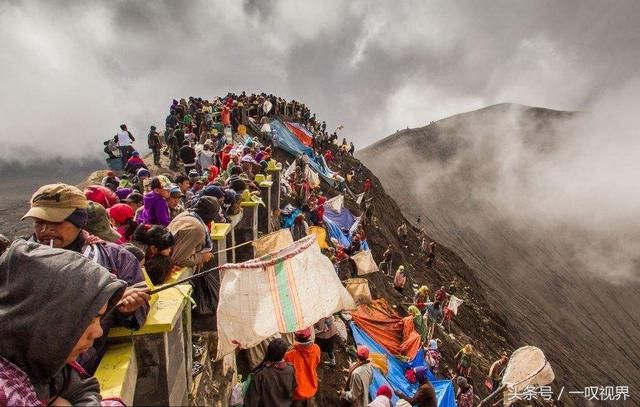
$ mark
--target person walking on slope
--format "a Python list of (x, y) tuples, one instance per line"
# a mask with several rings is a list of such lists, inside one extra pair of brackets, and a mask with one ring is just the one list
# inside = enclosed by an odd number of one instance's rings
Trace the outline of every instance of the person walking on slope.
[(396, 271), (393, 283), (394, 287), (395, 290), (402, 295), (404, 287), (406, 283), (407, 279), (405, 272), (404, 266), (400, 264), (397, 271)]
[(465, 377), (459, 376), (456, 379), (456, 383), (459, 387), (456, 396), (457, 407), (473, 407), (474, 399), (474, 393), (473, 386), (467, 382), (469, 381)]
[(439, 371), (440, 361), (442, 357), (440, 352), (438, 349), (438, 340), (432, 338), (429, 342), (425, 352), (425, 359), (429, 368), (436, 377)]
[(350, 402), (353, 407), (366, 407), (369, 402), (369, 389), (373, 376), (373, 369), (369, 362), (369, 350), (366, 346), (360, 345), (357, 348), (357, 361), (350, 366), (348, 374), (348, 378), (346, 386), (349, 390), (346, 391), (342, 390), (338, 392), (340, 398)]
[(285, 354), (284, 360), (293, 366), (295, 373), (295, 378), (297, 385), (293, 394), (293, 407), (313, 407), (316, 405), (314, 397), (318, 389), (318, 383), (317, 366), (319, 365), (321, 354), (320, 347), (311, 340), (312, 328), (310, 327), (303, 330), (295, 332), (295, 342), (292, 349)]
[(428, 379), (427, 372), (427, 368), (423, 366), (419, 366), (414, 369), (415, 376), (419, 385), (419, 387), (413, 397), (409, 397), (400, 391), (396, 390), (395, 392), (396, 396), (408, 402), (413, 406), (424, 407), (437, 407), (437, 400), (434, 389)]
[(501, 384), (501, 380), (509, 360), (509, 358), (506, 352), (503, 352), (500, 359), (496, 361), (491, 365), (488, 376), (492, 383), (492, 391), (495, 391)]
[(455, 355), (455, 359), (457, 362), (457, 372), (459, 376), (469, 377), (471, 373), (471, 367), (473, 362), (474, 352), (473, 346), (471, 344), (467, 344)]
[(280, 338), (275, 338), (268, 346), (263, 362), (254, 369), (251, 374), (251, 379), (244, 400), (244, 407), (288, 407), (292, 405), (294, 390), (297, 386), (294, 369), (291, 365), (283, 360), (288, 346), (284, 340)]
[(338, 332), (332, 316), (320, 319), (314, 326), (315, 330), (315, 341), (322, 352), (326, 352), (329, 359), (330, 360), (323, 362), (330, 367), (336, 367), (336, 362), (334, 348), (336, 337)]
[(403, 244), (405, 244), (407, 239), (407, 227), (405, 222), (401, 222), (403, 223), (397, 228), (397, 234)]
[(434, 242), (430, 242), (427, 249), (427, 260), (426, 264), (427, 268), (431, 268), (432, 267), (435, 260), (436, 247), (436, 243)]
[(428, 286), (424, 285), (418, 289), (418, 291), (414, 298), (414, 303), (418, 309), (422, 312), (424, 313), (427, 308), (427, 303), (429, 303), (429, 291)]
[(392, 277), (392, 261), (393, 253), (392, 246), (393, 245), (389, 244), (386, 251), (383, 254), (383, 260), (380, 262), (379, 267), (387, 277)]

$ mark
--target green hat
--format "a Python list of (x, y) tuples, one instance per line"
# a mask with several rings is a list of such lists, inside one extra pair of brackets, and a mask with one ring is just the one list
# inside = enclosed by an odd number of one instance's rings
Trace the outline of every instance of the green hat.
[(90, 201), (87, 208), (88, 216), (88, 221), (85, 229), (92, 234), (106, 241), (114, 242), (120, 239), (120, 235), (111, 225), (105, 208), (101, 205)]

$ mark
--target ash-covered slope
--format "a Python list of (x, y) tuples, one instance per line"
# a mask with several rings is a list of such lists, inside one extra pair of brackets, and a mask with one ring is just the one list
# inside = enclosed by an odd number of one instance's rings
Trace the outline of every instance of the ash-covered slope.
[[(585, 233), (588, 218), (583, 225), (570, 216), (563, 218), (557, 214), (570, 214), (589, 202), (576, 201), (572, 207), (559, 198), (575, 185), (553, 185), (552, 170), (563, 168), (561, 159), (567, 146), (582, 142), (580, 135), (571, 131), (573, 121), (580, 114), (506, 104), (502, 104), (451, 117), (422, 128), (398, 132), (357, 153), (358, 157), (377, 174), (386, 189), (396, 200), (407, 217), (421, 216), (427, 233), (456, 251), (472, 269), (489, 294), (489, 302), (519, 331), (523, 342), (539, 346), (545, 351), (555, 370), (558, 384), (567, 386), (565, 391), (582, 390), (585, 386), (628, 385), (635, 401), (640, 387), (640, 298), (636, 295), (640, 286), (634, 278), (621, 278), (614, 254), (621, 249), (603, 237)], [(585, 404), (585, 398), (565, 394), (561, 401), (580, 405)], [(638, 232), (630, 229), (618, 231), (628, 242), (638, 238)], [(638, 277), (638, 262), (632, 257), (631, 267)]]

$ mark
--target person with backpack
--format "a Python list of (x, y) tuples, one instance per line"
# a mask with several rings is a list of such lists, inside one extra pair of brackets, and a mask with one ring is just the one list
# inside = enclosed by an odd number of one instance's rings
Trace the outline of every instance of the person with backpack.
[(156, 126), (150, 126), (150, 130), (148, 136), (148, 147), (152, 150), (154, 163), (156, 165), (160, 165), (160, 153), (162, 145), (159, 134), (156, 130)]
[(134, 151), (132, 144), (135, 142), (135, 139), (131, 133), (127, 128), (126, 123), (119, 126), (121, 131), (116, 134), (115, 138), (117, 141), (117, 146), (120, 152), (121, 159), (123, 168), (125, 167), (128, 160), (132, 151)]

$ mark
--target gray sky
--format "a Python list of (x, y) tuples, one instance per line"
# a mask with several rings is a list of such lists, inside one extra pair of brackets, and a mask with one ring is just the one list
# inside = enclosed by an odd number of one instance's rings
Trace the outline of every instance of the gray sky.
[(126, 122), (141, 137), (152, 123), (162, 127), (167, 106), (172, 98), (192, 96), (210, 97), (232, 91), (264, 91), (306, 102), (332, 128), (343, 123), (343, 134), (360, 148), (405, 126), (416, 127), (450, 115), (504, 101), (566, 110), (587, 109), (607, 90), (624, 88), (637, 75), (640, 58), (640, 2), (634, 1), (449, 1), (445, 2), (415, 1), (155, 1), (3, 1), (0, 5), (0, 63), (2, 67), (1, 124), (2, 144), (0, 159), (64, 154), (74, 157), (101, 154), (101, 142), (113, 134), (121, 122)]

